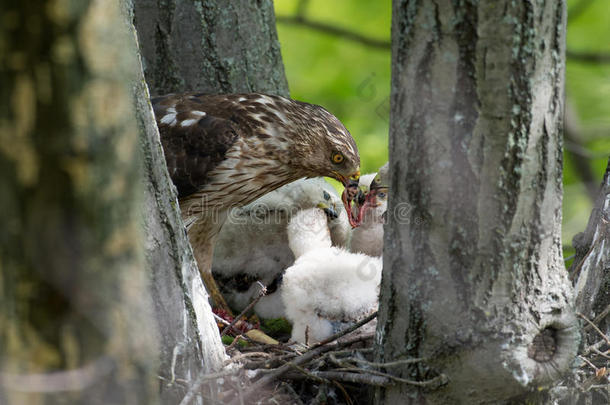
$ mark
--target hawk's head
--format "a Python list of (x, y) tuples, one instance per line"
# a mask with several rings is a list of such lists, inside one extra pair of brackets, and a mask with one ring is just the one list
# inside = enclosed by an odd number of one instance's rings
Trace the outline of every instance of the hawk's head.
[[(360, 175), (360, 159), (356, 144), (352, 136), (338, 118), (320, 106), (276, 96), (259, 95), (255, 102), (261, 106), (250, 116), (265, 123), (262, 136), (271, 133), (275, 134), (266, 142), (271, 149), (273, 144), (277, 145), (278, 160), (282, 161), (292, 167), (295, 172), (305, 177), (327, 176), (339, 181), (346, 187), (342, 198), (349, 214), (351, 210), (351, 203), (358, 190), (358, 182)], [(358, 225), (357, 219), (353, 219), (352, 214), (348, 216), (353, 227)]]
[[(293, 159), (292, 165), (299, 169), (308, 171), (307, 175), (313, 177), (322, 175), (336, 179), (347, 187), (352, 183), (358, 180), (360, 175), (360, 160), (358, 150), (354, 140), (349, 132), (337, 118), (322, 107), (316, 105), (290, 100), (295, 105), (287, 105), (288, 110), (295, 108), (288, 116), (292, 122), (290, 129), (293, 141), (289, 148)], [(277, 113), (282, 114), (281, 108)]]

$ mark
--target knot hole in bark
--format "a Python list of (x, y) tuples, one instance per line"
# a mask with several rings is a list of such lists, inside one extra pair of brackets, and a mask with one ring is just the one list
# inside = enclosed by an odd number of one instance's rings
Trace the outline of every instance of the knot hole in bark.
[(554, 356), (557, 351), (557, 329), (548, 326), (537, 334), (528, 348), (528, 357), (538, 362), (542, 363), (550, 361)]

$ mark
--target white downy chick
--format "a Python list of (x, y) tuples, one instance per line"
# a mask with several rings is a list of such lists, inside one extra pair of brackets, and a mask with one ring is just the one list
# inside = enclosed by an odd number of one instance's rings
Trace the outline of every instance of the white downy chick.
[[(320, 177), (295, 181), (267, 194), (248, 205), (232, 210), (218, 237), (215, 249), (213, 263), (213, 273), (227, 302), (235, 309), (240, 310), (246, 307), (258, 294), (260, 290), (259, 281), (268, 287), (268, 295), (259, 300), (254, 309), (255, 313), (264, 318), (284, 317), (281, 299), (276, 289), (284, 269), (294, 263), (294, 256), (289, 248), (286, 232), (286, 227), (291, 217), (300, 210), (317, 207), (326, 208), (325, 227), (330, 233), (333, 244), (339, 246), (347, 246), (351, 232), (346, 212), (339, 196), (332, 186)], [(323, 215), (323, 210), (317, 210)]]
[(290, 247), (297, 258), (294, 264), (286, 270), (283, 279), (281, 290), (286, 316), (293, 325), (292, 340), (302, 343), (310, 344), (321, 340), (344, 328), (350, 323), (354, 323), (377, 309), (379, 284), (381, 276), (382, 262), (380, 258), (349, 252), (344, 249), (331, 246), (330, 239), (324, 228), (325, 217), (319, 210), (311, 209), (301, 211), (292, 218), (287, 228)]

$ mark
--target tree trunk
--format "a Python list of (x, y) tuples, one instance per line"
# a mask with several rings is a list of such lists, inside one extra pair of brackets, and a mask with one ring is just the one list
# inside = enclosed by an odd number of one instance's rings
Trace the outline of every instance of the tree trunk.
[(98, 1), (62, 2), (13, 2), (3, 6), (3, 20), (0, 30), (0, 78), (0, 223), (0, 403), (6, 404), (101, 404), (156, 403), (156, 333), (144, 264), (138, 215), (140, 188), (137, 130), (130, 89), (135, 61), (132, 46), (116, 47), (131, 41), (117, 3)]
[[(194, 1), (173, 0), (161, 3), (149, 0), (134, 0), (135, 21), (147, 81), (153, 95), (194, 90), (213, 93), (258, 91), (286, 95), (288, 91), (276, 34), (272, 3), (268, 1)], [(161, 366), (160, 375), (167, 380), (162, 385), (163, 402), (176, 403), (184, 396), (184, 388), (173, 382), (175, 377), (192, 382), (200, 373), (218, 370), (222, 365), (224, 353), (208, 302), (208, 296), (202, 284), (184, 228), (159, 141), (159, 135), (150, 106), (145, 83), (141, 80), (136, 91), (146, 170), (148, 174), (145, 226), (148, 237), (147, 252), (148, 263), (153, 273), (153, 292), (162, 339)]]
[(135, 22), (140, 40), (146, 79), (152, 94), (156, 95), (193, 90), (212, 93), (260, 92), (288, 96), (288, 90), (277, 35), (272, 0), (255, 1), (247, 0), (169, 0), (161, 3), (155, 0), (135, 0)]
[(578, 345), (578, 330), (572, 307), (572, 290), (563, 263), (560, 234), (561, 220), (562, 170), (561, 132), (564, 87), (566, 2), (562, 1), (515, 2), (506, 0), (490, 2), (393, 0), (392, 98), (390, 146), (391, 183), (390, 214), (386, 233), (377, 345), (377, 359), (387, 362), (407, 357), (424, 357), (427, 361), (395, 371), (407, 379), (424, 381), (441, 375), (425, 389), (403, 384), (376, 391), (376, 403), (499, 403), (551, 383), (570, 366)]
[[(573, 245), (576, 249), (576, 257), (570, 269), (570, 276), (576, 280), (575, 286), (576, 292), (576, 309), (591, 320), (597, 319), (596, 323), (605, 334), (610, 336), (610, 198), (610, 159), (609, 159), (604, 178), (597, 197), (586, 230), (574, 237)], [(592, 330), (592, 337), (596, 342), (600, 337)]]
[[(197, 267), (183, 224), (174, 187), (170, 179), (162, 149), (160, 139), (142, 69), (134, 89), (146, 178), (145, 200), (142, 220), (146, 236), (146, 258), (152, 281), (151, 285), (157, 324), (160, 332), (160, 368), (158, 372), (161, 379), (161, 402), (171, 404), (180, 402), (198, 375), (220, 370), (225, 359), (224, 350)], [(186, 385), (177, 383), (176, 379), (187, 381)]]

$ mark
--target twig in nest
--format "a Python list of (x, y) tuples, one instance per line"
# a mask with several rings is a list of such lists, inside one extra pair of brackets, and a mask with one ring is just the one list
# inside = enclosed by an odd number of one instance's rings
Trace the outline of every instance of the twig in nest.
[(300, 373), (313, 380), (319, 383), (330, 384), (330, 381), (326, 379), (317, 376), (313, 373), (297, 365), (292, 362), (286, 363), (289, 365), (293, 368)]
[(341, 331), (336, 333), (325, 339), (311, 346), (310, 350), (324, 345), (334, 341), (350, 333), (371, 321), (372, 320), (377, 317), (378, 312), (376, 310), (375, 312), (353, 325)]
[(383, 363), (370, 362), (366, 360), (350, 357), (352, 358), (347, 358), (342, 360), (352, 361), (358, 363), (367, 365), (371, 367), (380, 368), (387, 368), (416, 363), (421, 362), (426, 360), (423, 358), (416, 358), (406, 359)]
[(227, 366), (227, 365), (238, 361), (245, 358), (252, 357), (264, 357), (268, 358), (273, 357), (269, 354), (264, 352), (250, 352), (246, 353), (243, 353), (235, 356), (227, 360), (223, 363), (223, 366)]
[(596, 371), (599, 369), (591, 362), (583, 356), (577, 356), (582, 360), (588, 365)]
[[(594, 318), (592, 322), (593, 324), (597, 324), (603, 320), (604, 318), (610, 314), (610, 303), (601, 313)], [(591, 324), (587, 324), (584, 328), (585, 331), (592, 328)]]
[(226, 327), (225, 327), (221, 333), (221, 337), (228, 333), (241, 318), (256, 305), (259, 300), (265, 295), (267, 291), (266, 286), (259, 281), (256, 282), (261, 286), (259, 293), (256, 298), (251, 301), (248, 305), (240, 314), (236, 316), (230, 324)]
[[(341, 381), (359, 384), (363, 384), (375, 386), (387, 386), (392, 384), (392, 382), (389, 378), (367, 374), (333, 371), (317, 371), (311, 372), (317, 379), (322, 378), (335, 381)], [(292, 372), (290, 373), (286, 373), (285, 378), (288, 378), (296, 380), (301, 379), (307, 379), (310, 377), (304, 374)]]
[(237, 343), (241, 340), (247, 341), (244, 337), (244, 336), (240, 334), (241, 335), (237, 335), (231, 343), (227, 346), (225, 350), (227, 353), (236, 346)]
[(605, 344), (607, 343), (602, 339), (595, 343), (589, 346), (584, 349), (582, 354), (584, 355), (588, 355), (591, 352), (597, 349), (598, 349)]
[(213, 318), (214, 316), (215, 320), (227, 326), (231, 324), (230, 323), (221, 317), (214, 313), (213, 314)]
[(610, 345), (610, 338), (607, 337), (596, 325), (581, 313), (577, 313), (577, 315), (586, 321), (601, 337), (605, 340), (608, 345)]
[[(442, 374), (430, 380), (424, 381), (420, 381), (410, 380), (394, 376), (390, 374), (379, 371), (373, 370), (362, 369), (347, 363), (349, 361), (359, 360), (361, 359), (348, 358), (339, 360), (331, 353), (328, 355), (332, 362), (342, 367), (347, 367), (343, 370), (364, 374), (369, 374), (387, 378), (393, 381), (416, 386), (423, 387), (434, 385), (441, 385), (447, 382), (447, 377)], [(410, 364), (422, 361), (422, 359), (408, 359), (394, 362), (393, 365)], [(362, 361), (369, 364), (377, 364), (377, 367), (385, 365), (382, 363), (373, 363), (363, 360)], [(391, 364), (390, 362), (385, 364)]]
[(354, 403), (347, 391), (343, 386), (343, 385), (338, 382), (333, 380), (333, 384), (339, 388), (345, 398), (348, 405), (353, 405)]
[(591, 350), (598, 355), (599, 355), (607, 359), (610, 359), (610, 356), (607, 354), (601, 351), (594, 347), (591, 347)]
[[(346, 339), (341, 342), (328, 343), (322, 346), (313, 347), (302, 355), (274, 370), (270, 372), (248, 388), (248, 389), (244, 394), (246, 398), (255, 393), (260, 391), (264, 387), (290, 371), (294, 368), (293, 365), (300, 365), (306, 363), (324, 353), (338, 347), (355, 343), (372, 337), (374, 335), (370, 334), (368, 335), (356, 336), (350, 339)], [(231, 404), (237, 404), (234, 400)]]
[(292, 402), (293, 400), (296, 405), (304, 405), (299, 395), (290, 384), (286, 383), (282, 383), (280, 387), (282, 389), (283, 389), (288, 392), (288, 395), (292, 396)]

